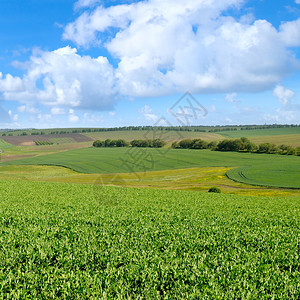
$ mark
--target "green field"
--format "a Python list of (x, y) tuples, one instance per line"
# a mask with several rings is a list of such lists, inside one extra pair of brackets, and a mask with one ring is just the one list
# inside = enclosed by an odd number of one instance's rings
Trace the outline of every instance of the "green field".
[(300, 127), (297, 127), (293, 128), (278, 128), (262, 129), (242, 130), (233, 131), (215, 132), (225, 137), (233, 138), (248, 137), (248, 138), (262, 136), (270, 136), (291, 135), (296, 135), (294, 134), (300, 135)]
[(83, 148), (59, 153), (22, 159), (2, 164), (5, 165), (18, 165), (22, 164), (31, 165), (48, 165), (63, 166), (82, 173), (128, 173), (178, 169), (198, 167), (240, 167), (247, 168), (244, 173), (235, 172), (232, 178), (235, 180), (251, 184), (281, 187), (300, 188), (300, 158), (295, 156), (287, 156), (263, 154), (225, 152), (219, 152), (206, 150), (160, 149), (122, 148)]
[(8, 299), (180, 299), (300, 299), (299, 223), (300, 217), (300, 198), (270, 198), (227, 195), (214, 195), (206, 193), (103, 187), (88, 185), (28, 182), (24, 181), (0, 181), (0, 231), (0, 257), (1, 297)]
[[(299, 255), (300, 231), (300, 157), (293, 156), (201, 150), (132, 148), (92, 148), (91, 142), (79, 143), (58, 137), (54, 139), (54, 145), (40, 146), (11, 146), (0, 139), (0, 149), (4, 150), (0, 164), (0, 299), (300, 299), (300, 259)], [(300, 134), (292, 128), (253, 130), (212, 133), (186, 131), (181, 133), (184, 138), (200, 137), (207, 140), (222, 140), (226, 134), (241, 134), (232, 138), (246, 135), (257, 142), (275, 141), (275, 143), (297, 145)], [(128, 140), (145, 137), (145, 131), (115, 131), (87, 133), (92, 139), (121, 138)], [(212, 185), (221, 188), (222, 194), (206, 193)], [(166, 141), (177, 139), (175, 130)]]
[(0, 138), (0, 148), (1, 150), (12, 147), (13, 146)]

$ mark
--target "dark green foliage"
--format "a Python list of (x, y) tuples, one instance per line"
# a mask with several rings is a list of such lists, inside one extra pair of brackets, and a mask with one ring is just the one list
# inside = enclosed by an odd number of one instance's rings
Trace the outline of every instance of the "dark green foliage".
[(279, 148), (279, 154), (286, 155), (296, 155), (296, 149), (293, 148), (293, 147), (286, 145), (280, 145)]
[(208, 191), (208, 192), (213, 193), (221, 193), (221, 190), (219, 188), (215, 187), (211, 187)]
[(180, 142), (176, 141), (172, 143), (171, 147), (175, 149), (181, 148), (180, 147), (179, 143)]
[(272, 154), (278, 153), (279, 151), (278, 147), (274, 144), (266, 143), (262, 143), (264, 144), (260, 144), (258, 150), (259, 153), (263, 153)]
[(164, 147), (166, 143), (162, 140), (161, 139), (147, 140), (134, 140), (129, 143), (122, 139), (114, 140), (106, 139), (105, 141), (101, 141), (97, 140), (93, 142), (93, 146), (96, 147), (128, 147), (130, 144), (132, 147), (151, 148), (159, 148)]
[(242, 151), (249, 152), (253, 152), (257, 150), (257, 146), (254, 144), (250, 142), (250, 140), (244, 137), (243, 137), (239, 139), (226, 139), (222, 141), (219, 142), (216, 148), (217, 151), (232, 151), (237, 152)]
[(134, 140), (130, 142), (130, 143), (132, 147), (149, 148), (160, 148), (166, 145), (165, 141), (164, 141), (160, 139), (156, 139), (152, 140), (148, 139), (146, 140)]
[(114, 140), (107, 139), (104, 141), (97, 140), (93, 142), (93, 147), (126, 147), (130, 144), (126, 142), (126, 141), (122, 139)]
[[(300, 299), (299, 223), (300, 197), (284, 198), (266, 198), (207, 193), (104, 187), (94, 187), (90, 185), (45, 183), (18, 181), (1, 181), (0, 224), (0, 275), (1, 279), (0, 292), (3, 299)], [(118, 197), (112, 206), (105, 200), (112, 194)]]
[(34, 141), (34, 143), (38, 146), (49, 145), (53, 145), (53, 142), (47, 141)]
[(215, 150), (217, 147), (217, 142), (213, 141), (211, 142), (209, 142), (207, 146), (208, 149)]

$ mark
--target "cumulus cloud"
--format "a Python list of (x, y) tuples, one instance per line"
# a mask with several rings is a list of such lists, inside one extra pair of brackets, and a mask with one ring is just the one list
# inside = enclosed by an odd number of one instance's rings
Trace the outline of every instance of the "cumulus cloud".
[(22, 113), (37, 114), (39, 113), (39, 110), (34, 107), (33, 107), (29, 105), (22, 105), (17, 108), (18, 112)]
[(276, 98), (277, 97), (280, 103), (285, 106), (289, 104), (291, 99), (295, 96), (295, 93), (291, 90), (284, 87), (280, 85), (279, 85), (274, 89), (273, 94)]
[[(241, 18), (239, 21), (231, 17), (224, 17), (223, 12), (232, 7), (240, 7), (244, 1), (240, 0), (224, 0), (208, 1), (150, 0), (127, 5), (119, 5), (108, 7), (99, 6), (91, 12), (85, 12), (74, 22), (67, 25), (64, 34), (64, 38), (72, 40), (80, 46), (88, 47), (94, 44), (103, 44), (113, 56), (120, 60), (116, 73), (121, 94), (138, 97), (164, 95), (169, 93), (189, 91), (194, 93), (240, 91), (255, 92), (270, 88), (291, 72), (300, 67), (289, 48), (300, 45), (300, 19), (292, 22), (283, 23), (278, 31), (270, 22), (259, 20), (249, 23), (249, 18)], [(107, 41), (107, 32), (114, 27), (118, 32)]]
[(225, 101), (231, 103), (240, 102), (238, 101), (241, 101), (236, 98), (237, 97), (237, 93), (230, 93), (232, 94), (227, 94), (225, 98)]
[(53, 107), (51, 110), (51, 114), (54, 115), (63, 115), (65, 114), (65, 110), (62, 108), (57, 107)]
[(18, 119), (18, 114), (12, 114), (14, 113), (10, 110), (9, 109), (8, 114), (10, 117), (12, 121), (16, 122)]
[(75, 9), (85, 8), (86, 7), (90, 7), (95, 5), (102, 2), (100, 1), (102, 0), (80, 0), (76, 2), (74, 6)]
[(68, 118), (71, 123), (76, 123), (80, 120), (78, 116), (76, 115), (74, 110), (72, 109), (70, 109), (69, 112)]
[[(283, 23), (278, 30), (270, 23), (265, 20), (256, 20), (243, 15), (238, 19), (223, 14), (229, 9), (242, 7), (246, 0), (145, 0), (130, 4), (113, 5), (106, 7), (96, 0), (78, 0), (76, 7), (86, 8), (76, 20), (65, 27), (63, 37), (74, 42), (80, 47), (87, 49), (96, 45), (103, 54), (103, 47), (109, 54), (108, 58), (101, 56), (97, 58), (79, 55), (75, 48), (65, 47), (57, 50), (34, 54), (26, 65), (27, 70), (23, 77), (0, 74), (0, 92), (5, 100), (18, 100), (25, 103), (35, 101), (53, 107), (84, 108), (110, 111), (117, 100), (121, 97), (153, 97), (187, 92), (198, 93), (213, 93), (254, 92), (263, 91), (274, 87), (284, 78), (300, 69), (300, 64), (292, 48), (300, 46), (300, 19)], [(118, 62), (117, 66), (108, 61), (112, 58)]]
[(9, 74), (4, 77), (0, 73), (0, 92), (2, 91), (4, 100), (17, 100), (21, 102), (30, 103), (36, 101), (47, 106), (62, 106), (88, 108), (111, 109), (116, 100), (115, 81), (114, 72), (113, 68), (105, 57), (92, 58), (89, 56), (79, 56), (76, 49), (67, 46), (51, 52), (41, 52), (32, 56), (29, 62), (26, 63), (27, 68), (27, 72), (22, 78), (18, 77), (14, 77)]
[(300, 0), (295, 0), (296, 4), (300, 4)]
[(147, 120), (152, 121), (156, 121), (158, 118), (158, 116), (154, 114), (152, 109), (151, 109), (149, 105), (145, 105), (144, 107), (139, 110), (139, 113), (144, 116)]

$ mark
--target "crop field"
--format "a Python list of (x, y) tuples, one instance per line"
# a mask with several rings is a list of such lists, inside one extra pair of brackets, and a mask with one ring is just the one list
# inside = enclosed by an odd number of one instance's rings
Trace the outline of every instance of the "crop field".
[(247, 138), (262, 136), (271, 136), (292, 135), (300, 135), (300, 127), (297, 127), (293, 128), (278, 128), (262, 129), (242, 130), (232, 131), (218, 132), (216, 133), (226, 137), (232, 138), (249, 137)]
[[(128, 140), (145, 137), (145, 132), (134, 131), (134, 135), (117, 131), (84, 134), (88, 141), (79, 143), (71, 137), (52, 136), (53, 145), (37, 146), (14, 146), (0, 139), (0, 147), (3, 151), (0, 164), (0, 294), (3, 299), (231, 299), (300, 299), (300, 226), (300, 158), (296, 156), (211, 151), (207, 150), (124, 148), (93, 148), (90, 143), (92, 139), (121, 138)], [(185, 132), (184, 138), (201, 136), (208, 140), (225, 139), (221, 135), (210, 133)], [(298, 136), (287, 134), (268, 136), (277, 140)], [(221, 188), (222, 194), (206, 193), (213, 186)], [(38, 141), (42, 135), (32, 137)], [(264, 135), (252, 138), (265, 139)]]
[(300, 157), (291, 156), (245, 153), (222, 152), (203, 150), (170, 149), (166, 153), (164, 149), (114, 148), (83, 148), (64, 152), (16, 160), (5, 163), (2, 165), (50, 165), (67, 167), (78, 172), (87, 173), (129, 173), (178, 169), (201, 167), (218, 167), (247, 168), (246, 176), (247, 180), (242, 176), (235, 175), (232, 179), (249, 184), (264, 185), (278, 187), (300, 188)]
[(0, 292), (2, 297), (12, 299), (37, 298), (52, 299), (106, 299), (119, 298), (134, 299), (141, 298), (154, 299), (179, 298), (183, 299), (198, 298), (221, 299), (227, 298), (244, 299), (272, 298), (277, 299), (300, 299), (299, 223), (300, 217), (300, 197), (265, 198), (191, 192), (109, 187), (99, 187), (90, 185), (49, 183), (0, 180), (0, 228), (1, 232), (0, 271), (1, 281)]
[(87, 142), (92, 141), (92, 139), (84, 135), (80, 134), (74, 134), (76, 133), (72, 134), (59, 134), (37, 135), (17, 136), (2, 136), (1, 139), (13, 145), (18, 146), (29, 146), (34, 145), (34, 141), (38, 140), (39, 141), (48, 141), (51, 139), (73, 139), (76, 143)]
[(250, 137), (251, 141), (257, 145), (268, 142), (279, 146), (283, 144), (288, 145), (294, 147), (300, 147), (300, 134), (290, 134), (288, 135), (280, 135), (264, 136)]

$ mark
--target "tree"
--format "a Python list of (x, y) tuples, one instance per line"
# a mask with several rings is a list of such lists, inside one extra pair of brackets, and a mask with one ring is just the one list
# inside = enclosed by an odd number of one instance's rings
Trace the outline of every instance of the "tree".
[(190, 139), (184, 139), (183, 141), (182, 139), (179, 143), (180, 148), (185, 149), (190, 149), (192, 147), (193, 143), (194, 142)]
[(192, 142), (191, 148), (194, 149), (206, 149), (208, 144), (206, 141), (199, 139), (194, 139)]
[(104, 142), (104, 146), (106, 147), (110, 147), (111, 145), (111, 140), (110, 139), (106, 139)]

